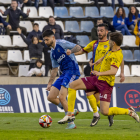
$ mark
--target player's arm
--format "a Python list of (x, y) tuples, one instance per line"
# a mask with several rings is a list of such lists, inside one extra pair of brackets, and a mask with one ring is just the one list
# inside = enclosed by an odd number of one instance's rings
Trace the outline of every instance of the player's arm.
[(105, 58), (103, 57), (102, 57), (94, 63), (91, 64), (91, 66), (100, 64), (103, 60)]
[(80, 55), (85, 53), (83, 50), (82, 48), (81, 50), (73, 54), (76, 55)]
[(58, 72), (58, 67), (54, 68), (51, 70), (51, 75), (47, 86), (46, 90), (50, 91), (51, 86), (54, 81), (56, 76)]
[(120, 79), (121, 77), (120, 82), (124, 82), (125, 78), (124, 73), (124, 61), (123, 59), (121, 64), (121, 68)]
[(113, 66), (112, 67), (111, 65), (110, 70), (104, 72), (92, 71), (93, 74), (97, 76), (103, 76), (112, 75), (116, 75), (118, 68)]
[(73, 53), (76, 53), (81, 51), (83, 49), (78, 45), (76, 45), (76, 46), (71, 49), (72, 50), (68, 49), (67, 50), (66, 54), (69, 55)]

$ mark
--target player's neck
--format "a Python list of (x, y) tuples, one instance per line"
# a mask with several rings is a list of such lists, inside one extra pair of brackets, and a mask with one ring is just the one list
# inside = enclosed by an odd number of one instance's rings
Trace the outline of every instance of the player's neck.
[(114, 52), (120, 50), (120, 46), (114, 46), (111, 51)]
[(99, 41), (104, 42), (108, 40), (107, 37), (102, 38), (104, 39), (99, 39)]
[(52, 48), (55, 49), (56, 44), (56, 40), (55, 40), (52, 45)]

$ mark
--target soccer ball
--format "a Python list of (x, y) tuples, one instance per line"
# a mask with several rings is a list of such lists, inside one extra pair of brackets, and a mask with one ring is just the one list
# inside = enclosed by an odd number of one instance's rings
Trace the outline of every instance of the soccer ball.
[(44, 115), (39, 118), (39, 123), (41, 127), (46, 128), (50, 127), (52, 123), (52, 118), (48, 115)]

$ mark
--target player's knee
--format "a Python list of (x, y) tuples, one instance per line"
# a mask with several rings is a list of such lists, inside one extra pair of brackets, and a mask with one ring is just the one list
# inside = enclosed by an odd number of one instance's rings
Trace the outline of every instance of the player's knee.
[(52, 97), (48, 95), (47, 99), (49, 99), (47, 100), (51, 102), (52, 101)]
[(108, 114), (108, 110), (104, 110), (102, 109), (100, 110), (103, 115), (107, 116)]
[(60, 102), (63, 102), (64, 100), (64, 98), (62, 94), (60, 94), (59, 97)]
[(69, 84), (69, 88), (74, 89), (75, 89), (75, 86), (73, 82)]

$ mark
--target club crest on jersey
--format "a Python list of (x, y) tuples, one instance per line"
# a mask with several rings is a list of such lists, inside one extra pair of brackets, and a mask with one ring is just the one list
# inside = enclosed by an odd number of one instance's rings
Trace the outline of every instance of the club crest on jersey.
[(109, 46), (105, 45), (104, 44), (104, 48), (107, 48)]
[(60, 52), (60, 49), (58, 47), (57, 51)]

